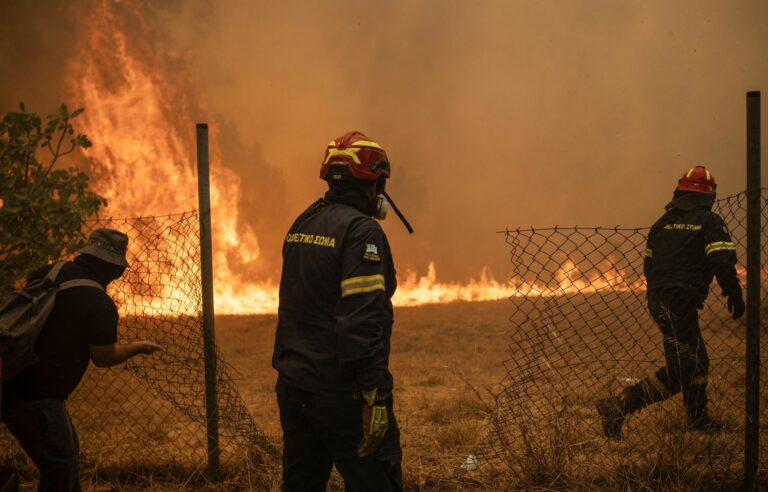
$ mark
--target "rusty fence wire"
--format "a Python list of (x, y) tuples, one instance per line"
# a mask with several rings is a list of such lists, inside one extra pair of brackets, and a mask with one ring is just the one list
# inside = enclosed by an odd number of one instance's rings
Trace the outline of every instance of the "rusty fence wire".
[[(510, 299), (513, 307), (509, 360), (505, 361), (506, 375), (490, 420), (488, 435), (479, 448), (474, 464), (501, 466), (522, 481), (538, 480), (545, 484), (568, 478), (568, 483), (597, 483), (620, 488), (640, 483), (656, 488), (731, 486), (740, 482), (744, 472), (745, 360), (745, 318), (732, 321), (718, 286), (714, 282), (699, 321), (710, 359), (708, 391), (710, 415), (730, 427), (725, 433), (688, 432), (685, 410), (679, 395), (626, 417), (622, 442), (605, 439), (595, 407), (596, 400), (615, 395), (625, 386), (636, 383), (665, 364), (661, 333), (648, 313), (643, 263), (648, 228), (563, 228), (506, 230), (514, 273), (510, 281), (516, 292)], [(739, 277), (745, 286), (746, 193), (740, 193), (717, 200), (714, 210), (722, 216), (737, 248)], [(768, 190), (762, 190), (762, 255), (764, 266), (768, 258), (768, 235), (766, 209)], [(768, 471), (768, 433), (761, 433), (761, 467)], [(762, 389), (762, 422), (768, 422), (768, 389)], [(761, 299), (766, 299), (768, 280), (763, 266)], [(766, 303), (762, 301), (762, 328), (767, 324)], [(765, 358), (768, 337), (763, 334), (761, 352)], [(767, 364), (762, 362), (762, 379), (768, 382)]]
[[(117, 367), (106, 369), (90, 367), (78, 389), (71, 396), (67, 404), (81, 443), (81, 455), (85, 468), (116, 469), (179, 467), (183, 469), (205, 469), (207, 458), (204, 364), (200, 259), (199, 220), (197, 210), (174, 215), (120, 219), (108, 218), (88, 221), (86, 232), (102, 226), (117, 229), (129, 235), (128, 268), (122, 278), (112, 283), (108, 289), (120, 312), (119, 341), (126, 342), (148, 339), (163, 345), (164, 350), (149, 357), (136, 357)], [(249, 413), (233, 379), (233, 370), (217, 353), (220, 444), (223, 463), (264, 463), (276, 452)], [(0, 458), (25, 460), (13, 438), (0, 425)]]

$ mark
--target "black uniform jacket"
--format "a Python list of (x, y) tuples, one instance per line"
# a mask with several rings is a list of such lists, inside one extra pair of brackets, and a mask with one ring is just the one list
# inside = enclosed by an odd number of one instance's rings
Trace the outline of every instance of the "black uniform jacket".
[(644, 265), (644, 270), (649, 290), (661, 289), (668, 287), (679, 287), (689, 291), (700, 303), (707, 297), (710, 283), (715, 275), (725, 295), (741, 289), (735, 269), (735, 265), (737, 261), (734, 244), (721, 217), (710, 210), (713, 196), (690, 192), (686, 194), (679, 194), (667, 207), (666, 213), (652, 226), (648, 236)]
[(393, 316), (391, 298), (396, 288), (395, 270), (388, 241), (378, 222), (361, 211), (365, 204), (355, 204), (354, 200), (336, 197), (331, 192), (312, 205), (295, 220), (284, 241), (278, 321), (272, 365), (286, 382), (302, 389), (319, 394), (352, 394), (357, 391), (377, 388), (383, 392), (392, 391), (392, 377), (388, 367)]

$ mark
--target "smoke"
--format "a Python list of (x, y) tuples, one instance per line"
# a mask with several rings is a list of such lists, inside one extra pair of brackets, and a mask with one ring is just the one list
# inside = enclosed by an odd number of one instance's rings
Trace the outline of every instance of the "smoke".
[[(399, 266), (411, 265), (421, 272), (434, 259), (441, 278), (463, 279), (489, 264), (498, 276), (508, 272), (508, 248), (494, 231), (519, 225), (649, 225), (661, 212), (680, 173), (696, 164), (706, 164), (714, 171), (722, 195), (745, 188), (744, 93), (765, 88), (768, 65), (768, 4), (761, 2), (702, 1), (694, 9), (686, 2), (547, 1), (533, 2), (435, 0), (264, 2), (232, 0), (225, 2), (140, 1), (137, 32), (151, 32), (150, 46), (162, 61), (162, 73), (170, 80), (187, 80), (193, 107), (176, 108), (195, 121), (207, 119), (218, 133), (222, 161), (242, 179), (241, 220), (256, 229), (264, 260), (257, 275), (272, 275), (279, 270), (280, 239), (294, 217), (325, 190), (317, 172), (326, 142), (350, 129), (360, 129), (385, 146), (394, 166), (388, 190), (414, 225), (417, 234), (409, 237), (393, 216), (385, 224)], [(61, 87), (67, 61), (80, 55), (72, 43), (83, 29), (77, 9), (62, 0), (34, 6), (18, 0), (0, 5), (0, 109), (10, 108), (21, 99), (41, 112), (62, 100), (78, 101)]]

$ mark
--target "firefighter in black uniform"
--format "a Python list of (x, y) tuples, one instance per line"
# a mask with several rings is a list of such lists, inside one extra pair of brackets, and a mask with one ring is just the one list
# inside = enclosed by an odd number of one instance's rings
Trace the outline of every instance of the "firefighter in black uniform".
[(666, 365), (638, 383), (625, 389), (617, 396), (600, 400), (596, 404), (607, 437), (621, 440), (621, 427), (626, 416), (656, 402), (662, 401), (682, 391), (690, 430), (717, 431), (725, 429), (723, 425), (711, 420), (707, 412), (707, 387), (709, 359), (698, 323), (698, 312), (709, 292), (710, 283), (716, 278), (733, 319), (741, 317), (745, 310), (740, 283), (735, 271), (736, 257), (735, 248), (722, 218), (711, 210), (715, 197), (716, 183), (711, 173), (704, 166), (697, 166), (684, 174), (663, 216), (654, 224), (649, 232), (644, 262), (649, 310), (662, 332)]
[(320, 176), (330, 187), (324, 197), (313, 204), (296, 219), (285, 238), (278, 319), (272, 366), (278, 371), (276, 390), (283, 433), (283, 483), (286, 491), (324, 491), (334, 464), (342, 477), (347, 491), (381, 491), (402, 490), (401, 457), (398, 428), (392, 408), (393, 379), (388, 367), (393, 316), (391, 298), (396, 288), (395, 271), (388, 241), (376, 218), (383, 218), (389, 204), (383, 185), (390, 174), (390, 166), (385, 152), (380, 145), (358, 132), (350, 132), (328, 144)]

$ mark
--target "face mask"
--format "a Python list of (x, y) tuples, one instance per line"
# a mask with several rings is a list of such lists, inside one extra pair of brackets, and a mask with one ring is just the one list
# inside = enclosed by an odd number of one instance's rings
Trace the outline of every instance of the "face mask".
[(377, 183), (375, 189), (376, 195), (377, 195), (372, 204), (373, 213), (370, 215), (379, 220), (384, 220), (391, 207), (400, 219), (410, 234), (414, 232), (411, 226), (397, 207), (394, 202), (385, 190), (386, 180), (381, 178)]
[(373, 217), (379, 220), (385, 220), (390, 207), (390, 203), (386, 197), (379, 195), (376, 199), (374, 210)]
[(391, 198), (386, 192), (382, 190), (383, 198), (379, 197), (379, 201), (387, 205), (384, 211), (384, 216), (386, 216), (386, 212), (390, 206), (394, 211), (406, 228), (411, 235), (414, 231), (411, 226), (397, 207), (394, 202)]

